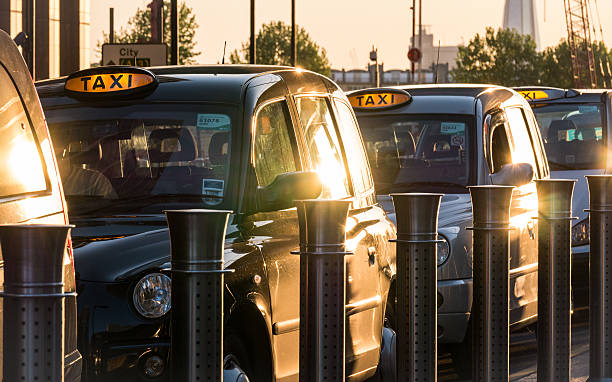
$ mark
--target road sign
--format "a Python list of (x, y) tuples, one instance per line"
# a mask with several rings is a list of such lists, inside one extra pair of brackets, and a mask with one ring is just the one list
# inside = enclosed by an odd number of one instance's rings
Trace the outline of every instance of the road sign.
[(421, 51), (417, 48), (411, 48), (408, 53), (408, 57), (411, 62), (417, 62), (421, 60), (422, 55)]
[(160, 66), (167, 65), (167, 46), (164, 44), (102, 44), (102, 59), (103, 65), (128, 65), (145, 67), (150, 66)]

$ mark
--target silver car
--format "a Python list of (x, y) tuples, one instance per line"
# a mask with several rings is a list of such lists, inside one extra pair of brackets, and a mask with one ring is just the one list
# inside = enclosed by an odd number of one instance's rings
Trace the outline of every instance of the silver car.
[[(534, 180), (550, 177), (541, 137), (533, 113), (524, 98), (511, 89), (486, 85), (428, 85), (407, 87), (359, 90), (348, 94), (357, 116), (373, 173), (378, 201), (389, 214), (391, 220), (395, 219), (390, 193), (403, 192), (444, 192), (439, 215), (439, 232), (444, 240), (438, 248), (438, 339), (440, 344), (448, 344), (458, 372), (464, 376), (470, 373), (471, 337), (469, 333), (472, 298), (472, 261), (473, 257), (472, 234), (467, 228), (472, 225), (471, 202), (467, 186), (496, 184), (516, 186), (513, 194), (511, 211), (510, 282), (510, 323), (515, 327), (532, 323), (537, 317), (537, 215), (537, 194)], [(393, 325), (393, 306), (388, 306), (388, 321)]]

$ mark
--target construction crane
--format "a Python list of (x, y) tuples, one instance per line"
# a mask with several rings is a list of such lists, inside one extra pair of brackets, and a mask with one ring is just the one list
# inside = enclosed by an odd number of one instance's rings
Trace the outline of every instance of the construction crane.
[(578, 88), (595, 88), (597, 85), (595, 62), (591, 37), (589, 12), (590, 8), (589, 4), (589, 0), (564, 0), (568, 37), (568, 41), (572, 71), (574, 82), (574, 86)]

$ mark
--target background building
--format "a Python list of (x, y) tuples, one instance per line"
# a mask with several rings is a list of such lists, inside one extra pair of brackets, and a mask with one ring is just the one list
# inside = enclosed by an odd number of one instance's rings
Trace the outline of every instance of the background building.
[[(90, 60), (89, 56), (90, 0), (36, 0), (35, 23), (35, 38), (36, 42), (35, 63), (35, 79), (37, 80), (66, 75), (80, 69), (89, 67)], [(4, 30), (13, 38), (23, 30), (23, 20), (22, 13), (24, 0), (3, 0), (0, 4), (0, 29)]]
[(503, 23), (503, 27), (507, 29), (516, 29), (519, 33), (524, 34), (531, 35), (535, 42), (538, 49), (540, 49), (540, 43), (537, 19), (536, 8), (534, 0), (506, 0), (505, 3)]

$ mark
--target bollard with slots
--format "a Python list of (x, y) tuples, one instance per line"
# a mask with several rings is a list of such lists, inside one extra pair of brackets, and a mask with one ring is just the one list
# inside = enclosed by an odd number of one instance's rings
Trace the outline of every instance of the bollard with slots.
[(391, 241), (397, 242), (397, 273), (396, 277), (397, 299), (396, 311), (397, 319), (396, 360), (398, 381), (437, 381), (437, 246), (438, 238), (437, 229), (438, 214), (442, 194), (407, 193), (405, 194), (391, 194), (397, 218), (397, 239)]
[(64, 298), (75, 293), (63, 293), (63, 261), (69, 230), (74, 226), (64, 225), (19, 225), (0, 225), (0, 244), (5, 265), (4, 270), (4, 289), (1, 294), (4, 300), (3, 325), (3, 381), (64, 381)]
[(166, 212), (171, 241), (172, 297), (171, 340), (171, 381), (202, 381), (221, 382), (223, 373), (223, 315), (224, 273), (232, 271), (223, 269), (223, 255), (226, 227), (231, 211), (209, 210), (170, 210)]
[(572, 195), (575, 180), (547, 180), (536, 180), (538, 199), (538, 278), (537, 367), (537, 380), (541, 382), (569, 382), (571, 375), (571, 249), (570, 243), (571, 237), (572, 203)]
[(300, 328), (299, 351), (299, 378), (300, 382), (345, 381), (345, 317), (346, 274), (345, 255), (349, 255), (345, 248), (345, 228), (348, 211), (351, 202), (334, 200), (305, 200), (296, 202), (300, 227), (300, 251), (292, 253), (300, 255)]
[(612, 382), (612, 275), (610, 274), (612, 265), (612, 237), (608, 228), (612, 223), (612, 176), (600, 175), (586, 176), (588, 184), (590, 201), (589, 206), (590, 240), (589, 312), (590, 348), (590, 373), (589, 382)]
[(509, 215), (513, 186), (470, 186), (469, 190), (471, 195), (473, 220), (473, 258), (473, 300), (471, 317), (473, 328), (472, 370), (474, 382), (507, 382), (509, 378), (509, 262)]

